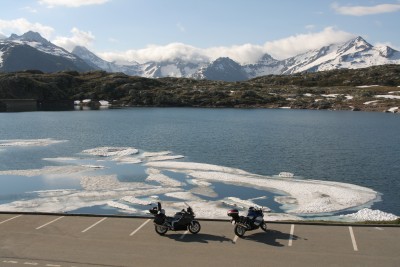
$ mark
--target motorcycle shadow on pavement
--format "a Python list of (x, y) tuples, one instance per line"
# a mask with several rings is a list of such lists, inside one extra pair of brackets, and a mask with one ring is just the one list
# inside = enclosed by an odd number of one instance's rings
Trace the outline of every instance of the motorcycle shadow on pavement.
[(182, 234), (166, 234), (165, 237), (181, 242), (188, 242), (186, 243), (193, 242), (200, 243), (219, 242), (221, 243), (226, 242), (233, 243), (233, 240), (222, 235), (221, 236), (202, 233), (197, 233), (199, 234), (191, 234), (185, 235), (182, 239)]
[[(287, 243), (290, 238), (290, 234), (281, 232), (276, 230), (268, 230), (267, 232), (247, 233), (246, 234), (242, 239), (253, 241), (254, 241), (268, 245), (279, 247), (282, 247), (286, 245), (284, 243), (288, 244)], [(292, 240), (296, 240), (300, 238), (294, 234), (291, 238)]]

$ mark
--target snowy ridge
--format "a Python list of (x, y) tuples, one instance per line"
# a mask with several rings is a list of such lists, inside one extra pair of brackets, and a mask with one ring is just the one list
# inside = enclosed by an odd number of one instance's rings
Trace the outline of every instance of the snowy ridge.
[[(5, 39), (0, 39), (0, 71), (15, 71), (29, 69), (37, 69), (49, 72), (74, 69), (79, 71), (98, 70), (103, 70), (107, 72), (121, 72), (128, 75), (152, 78), (172, 77), (232, 81), (240, 81), (271, 74), (277, 75), (284, 74), (291, 74), (303, 72), (313, 72), (347, 68), (346, 69), (364, 68), (377, 65), (394, 64), (400, 64), (400, 52), (386, 46), (374, 47), (362, 38), (358, 37), (341, 44), (332, 44), (282, 60), (275, 59), (268, 54), (264, 54), (256, 63), (242, 65), (227, 57), (220, 57), (212, 61), (205, 58), (195, 58), (191, 59), (179, 57), (161, 61), (153, 61), (140, 63), (134, 62), (122, 65), (104, 60), (84, 47), (78, 46), (70, 53), (64, 49), (53, 44), (35, 32), (30, 31), (20, 36), (14, 34)], [(7, 60), (15, 47), (21, 48), (13, 54), (13, 59)], [(59, 59), (47, 59), (42, 53)], [(27, 50), (28, 45), (32, 50), (20, 52), (23, 47)], [(56, 64), (60, 59), (64, 65)], [(11, 63), (18, 61), (22, 64)]]
[[(137, 75), (150, 78), (171, 77), (180, 77), (202, 79), (232, 81), (239, 81), (272, 74), (276, 75), (285, 74), (292, 74), (306, 71), (313, 72), (346, 68), (350, 69), (370, 67), (370, 66), (390, 64), (400, 64), (400, 52), (393, 49), (387, 46), (375, 47), (368, 43), (361, 36), (343, 43), (325, 46), (319, 49), (312, 50), (284, 60), (276, 60), (268, 54), (264, 54), (258, 61), (252, 64), (241, 65), (231, 59), (226, 57), (222, 57), (210, 62), (203, 61), (199, 63), (198, 61), (194, 62), (177, 58), (173, 60), (158, 62), (153, 61), (140, 64), (136, 62), (133, 66), (137, 67), (134, 72), (121, 69), (118, 70), (131, 75)], [(101, 69), (108, 71), (112, 70), (108, 66), (106, 61), (86, 57), (82, 57), (87, 63), (91, 63)]]
[(45, 53), (66, 58), (73, 60), (77, 60), (77, 57), (64, 49), (53, 44), (47, 40), (42, 37), (39, 33), (35, 33), (35, 32), (30, 31), (20, 36), (14, 34), (10, 36), (7, 40), (11, 41), (17, 44), (28, 45), (36, 49)]
[(283, 71), (283, 74), (290, 74), (307, 71), (312, 71), (312, 72), (346, 68), (350, 69), (363, 68), (376, 65), (395, 64), (400, 64), (400, 52), (386, 46), (382, 47), (374, 47), (368, 43), (361, 37), (358, 37), (343, 44), (335, 44), (307, 52), (291, 58), (287, 59), (285, 63), (286, 67)]
[(39, 70), (45, 72), (54, 72), (67, 70), (88, 71), (96, 68), (91, 67), (79, 57), (71, 53), (60, 47), (55, 45), (44, 38), (38, 33), (30, 31), (20, 36), (13, 34), (8, 38), (4, 39), (0, 39), (0, 50), (2, 53), (1, 58), (0, 71), (8, 72), (19, 71), (23, 71), (28, 69), (35, 70)]

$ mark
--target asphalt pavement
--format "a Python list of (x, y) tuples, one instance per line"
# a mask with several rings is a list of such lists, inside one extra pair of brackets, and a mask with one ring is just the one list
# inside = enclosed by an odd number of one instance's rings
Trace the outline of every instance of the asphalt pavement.
[(2, 213), (0, 217), (0, 267), (7, 267), (82, 267), (105, 266), (109, 267), (166, 266), (285, 266), (364, 266), (400, 266), (400, 227), (342, 225), (313, 225), (290, 223), (269, 223), (267, 233), (261, 230), (247, 231), (243, 239), (235, 236), (232, 225), (226, 221), (201, 221), (201, 233), (193, 234), (187, 231), (169, 232), (163, 237), (154, 232), (154, 226), (151, 218), (112, 217), (52, 215), (12, 214)]

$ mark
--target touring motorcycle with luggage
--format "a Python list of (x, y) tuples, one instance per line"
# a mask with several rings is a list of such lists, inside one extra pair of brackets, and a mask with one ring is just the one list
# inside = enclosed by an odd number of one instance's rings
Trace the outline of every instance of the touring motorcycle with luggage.
[(161, 206), (161, 202), (158, 202), (156, 207), (154, 207), (148, 211), (154, 215), (154, 220), (155, 230), (159, 235), (163, 235), (169, 230), (173, 231), (188, 230), (193, 234), (197, 234), (200, 231), (201, 227), (200, 223), (195, 219), (195, 214), (189, 205), (186, 210), (182, 208), (182, 211), (178, 212), (172, 217), (166, 216), (165, 211)]
[(248, 210), (247, 216), (239, 216), (239, 211), (236, 209), (228, 210), (227, 215), (231, 217), (231, 223), (235, 225), (234, 230), (235, 234), (239, 237), (243, 237), (246, 231), (254, 230), (260, 228), (264, 231), (266, 232), (267, 230), (267, 225), (263, 218), (264, 216), (264, 212), (263, 208), (258, 208), (250, 207)]

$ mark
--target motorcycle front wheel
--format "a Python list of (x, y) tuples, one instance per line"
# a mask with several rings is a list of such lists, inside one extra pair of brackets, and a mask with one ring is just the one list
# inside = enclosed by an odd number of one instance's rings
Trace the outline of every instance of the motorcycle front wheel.
[(263, 231), (267, 232), (267, 226), (266, 222), (263, 221), (260, 226)]
[(200, 231), (201, 227), (199, 222), (195, 221), (194, 221), (190, 223), (188, 228), (189, 230), (192, 234), (196, 234)]
[(246, 230), (244, 226), (237, 224), (236, 224), (234, 228), (234, 230), (235, 234), (239, 237), (243, 237), (244, 233), (245, 235)]
[(155, 231), (160, 235), (164, 235), (168, 230), (168, 228), (167, 227), (162, 225), (157, 225), (156, 223), (155, 227)]

